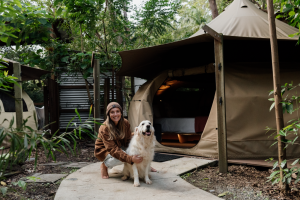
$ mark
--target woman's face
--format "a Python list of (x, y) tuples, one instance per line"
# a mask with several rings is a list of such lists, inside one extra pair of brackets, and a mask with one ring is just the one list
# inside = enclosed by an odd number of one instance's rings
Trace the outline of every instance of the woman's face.
[(121, 118), (121, 112), (119, 108), (114, 108), (110, 110), (109, 115), (110, 119), (116, 124), (114, 125), (117, 125)]

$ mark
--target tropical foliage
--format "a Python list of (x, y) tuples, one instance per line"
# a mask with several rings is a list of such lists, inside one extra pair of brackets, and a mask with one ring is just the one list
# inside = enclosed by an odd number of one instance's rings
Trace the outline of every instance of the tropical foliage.
[[(289, 121), (287, 126), (280, 130), (279, 134), (277, 134), (277, 130), (272, 129), (267, 126), (267, 131), (274, 130), (272, 131), (276, 131), (271, 134), (273, 135), (275, 134), (274, 138), (276, 141), (279, 136), (283, 136), (286, 138), (282, 141), (285, 146), (284, 149), (286, 149), (292, 145), (300, 145), (298, 141), (300, 129), (300, 118), (299, 114), (300, 104), (299, 106), (300, 100), (300, 96), (296, 91), (300, 86), (300, 84), (295, 85), (286, 83), (285, 85), (281, 86), (281, 95), (283, 96), (281, 104), (282, 104), (283, 113), (291, 114), (295, 112), (297, 113), (297, 118)], [(298, 162), (300, 165), (300, 158), (296, 158), (289, 168), (287, 168), (287, 161), (286, 159), (279, 163), (278, 161), (273, 164), (273, 169), (280, 166), (283, 170), (283, 177), (282, 182), (284, 183), (291, 184), (292, 178), (296, 179), (295, 182), (296, 183), (300, 181), (300, 167), (295, 166)], [(273, 184), (279, 183), (281, 178), (280, 175), (280, 170), (275, 170), (268, 178), (270, 182), (271, 180)], [(274, 108), (275, 102), (273, 102), (270, 108), (271, 111)], [(278, 140), (272, 144), (272, 146), (278, 143)], [(274, 98), (270, 98), (269, 101), (274, 101)], [(273, 93), (273, 89), (270, 93), (271, 96)], [(273, 160), (273, 157), (268, 160)], [(284, 96), (288, 92), (290, 93)]]
[[(299, 36), (300, 34), (300, 0), (276, 0), (277, 12), (277, 16), (276, 17), (280, 19), (286, 20), (290, 25), (295, 27), (299, 29), (299, 32), (298, 32), (289, 36), (292, 37), (296, 35)], [(298, 39), (298, 43), (299, 45), (299, 41)]]

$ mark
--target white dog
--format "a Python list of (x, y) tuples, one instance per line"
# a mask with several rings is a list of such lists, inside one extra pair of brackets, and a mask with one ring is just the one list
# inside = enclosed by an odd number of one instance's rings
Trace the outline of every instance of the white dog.
[(135, 128), (135, 130), (134, 135), (129, 144), (129, 146), (126, 152), (129, 155), (138, 155), (142, 157), (143, 157), (143, 161), (140, 163), (131, 165), (127, 163), (124, 164), (123, 175), (122, 180), (127, 180), (130, 176), (130, 178), (134, 178), (134, 186), (136, 187), (140, 186), (139, 179), (139, 178), (143, 178), (147, 184), (152, 184), (152, 182), (149, 178), (150, 164), (154, 157), (154, 148), (155, 144), (154, 129), (150, 121), (146, 120), (141, 122), (139, 126)]

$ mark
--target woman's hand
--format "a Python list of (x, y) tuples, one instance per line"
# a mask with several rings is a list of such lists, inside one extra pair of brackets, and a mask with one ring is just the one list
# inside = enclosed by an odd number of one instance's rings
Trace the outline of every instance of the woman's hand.
[(137, 156), (139, 155), (135, 155), (132, 157), (132, 161), (135, 163), (141, 163), (143, 161), (143, 157)]

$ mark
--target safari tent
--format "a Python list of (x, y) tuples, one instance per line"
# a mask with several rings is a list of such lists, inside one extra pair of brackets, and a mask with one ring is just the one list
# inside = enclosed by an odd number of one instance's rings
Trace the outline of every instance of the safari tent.
[[(11, 120), (14, 119), (14, 122), (13, 127), (16, 128), (16, 118), (15, 101), (13, 97), (11, 97), (15, 94), (11, 93), (3, 92), (0, 91), (0, 105), (1, 109), (0, 120), (0, 124), (2, 123), (5, 118), (9, 121), (4, 122), (1, 126), (8, 128)], [(36, 116), (36, 120), (38, 119), (36, 115), (36, 113), (34, 103), (32, 100), (25, 91), (22, 91), (23, 111), (23, 119), (28, 119), (26, 126), (28, 126), (35, 130), (37, 129), (37, 127), (34, 119), (34, 115)]]
[[(15, 89), (20, 90), (23, 88), (16, 85), (13, 90), (8, 92), (0, 91), (0, 106), (1, 110), (0, 115), (0, 126), (8, 129), (10, 122), (14, 117), (13, 127), (16, 128), (18, 122), (17, 121), (20, 117), (17, 113), (17, 106), (15, 95), (16, 97), (16, 91)], [(19, 85), (21, 86), (23, 81), (40, 79), (41, 76), (51, 72), (35, 67), (32, 67), (24, 65), (20, 65), (18, 62), (4, 58), (1, 58), (2, 60), (1, 64), (7, 67), (3, 70), (8, 71), (8, 75), (14, 74), (15, 77), (18, 77), (18, 74), (20, 74), (20, 80), (18, 80)], [(36, 122), (34, 118), (38, 121), (36, 110), (34, 104), (32, 100), (24, 90), (22, 90), (20, 95), (22, 100), (21, 108), (23, 117), (21, 115), (21, 121), (27, 119), (26, 126), (30, 127), (36, 130), (37, 128)], [(6, 118), (8, 121), (3, 122)], [(19, 69), (16, 71), (14, 70)]]
[[(276, 145), (270, 148), (275, 138), (265, 131), (266, 126), (276, 127), (274, 110), (269, 111), (271, 103), (268, 99), (269, 91), (273, 89), (272, 68), (268, 20), (267, 13), (263, 12), (248, 0), (235, 0), (216, 18), (206, 26), (206, 33), (202, 28), (188, 39), (167, 44), (140, 49), (120, 52), (122, 59), (122, 67), (117, 75), (140, 77), (148, 80), (137, 92), (130, 103), (129, 114), (129, 119), (132, 129), (143, 120), (151, 120), (161, 136), (156, 143), (156, 151), (209, 157), (218, 158), (218, 131), (225, 129), (228, 159), (252, 159), (276, 157), (277, 153)], [(276, 30), (278, 43), (281, 79), (282, 84), (289, 82), (300, 83), (300, 62), (298, 58), (300, 54), (300, 48), (296, 44), (298, 37), (292, 38), (288, 35), (298, 32), (298, 30), (276, 19)], [(300, 150), (295, 145), (287, 148), (287, 157), (299, 156)], [(294, 114), (284, 116), (285, 123), (291, 119), (295, 118)], [(222, 46), (218, 46), (217, 37), (221, 37)], [(224, 123), (221, 128), (220, 123), (222, 119)]]

